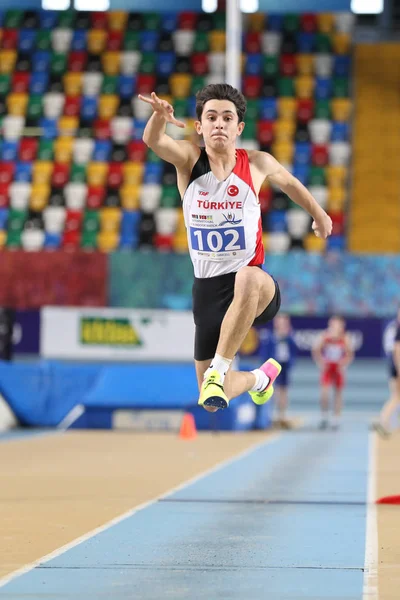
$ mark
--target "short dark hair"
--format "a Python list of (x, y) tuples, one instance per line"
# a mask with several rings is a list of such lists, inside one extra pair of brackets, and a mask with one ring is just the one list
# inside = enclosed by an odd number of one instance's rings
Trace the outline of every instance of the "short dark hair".
[(211, 84), (198, 91), (196, 95), (196, 113), (198, 120), (200, 120), (203, 112), (204, 106), (208, 101), (213, 99), (220, 100), (227, 100), (232, 102), (235, 106), (238, 114), (239, 122), (243, 121), (246, 111), (247, 106), (246, 99), (240, 91), (228, 84), (223, 83), (221, 84)]

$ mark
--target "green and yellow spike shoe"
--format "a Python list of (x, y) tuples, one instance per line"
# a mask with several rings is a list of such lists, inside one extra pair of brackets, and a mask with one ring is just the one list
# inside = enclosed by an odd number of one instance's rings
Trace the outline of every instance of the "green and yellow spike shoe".
[(198, 402), (199, 405), (205, 407), (213, 407), (219, 409), (226, 409), (229, 405), (229, 400), (224, 391), (220, 375), (217, 370), (212, 370), (203, 381), (200, 392), (200, 396)]

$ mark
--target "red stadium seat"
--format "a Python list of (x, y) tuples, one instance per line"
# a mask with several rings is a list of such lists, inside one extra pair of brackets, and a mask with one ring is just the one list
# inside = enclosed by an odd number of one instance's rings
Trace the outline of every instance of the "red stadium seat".
[(99, 29), (106, 30), (108, 21), (106, 12), (92, 12), (90, 13), (91, 21), (91, 28), (94, 29)]
[(58, 187), (64, 187), (69, 180), (70, 170), (70, 163), (54, 163), (54, 167), (51, 180), (53, 186)]
[(133, 140), (128, 143), (127, 148), (128, 160), (132, 162), (140, 162), (140, 163), (144, 162), (147, 154), (147, 147), (142, 140)]
[(0, 208), (4, 208), (8, 207), (9, 203), (9, 191), (10, 183), (0, 183)]
[(204, 75), (208, 73), (208, 57), (207, 53), (196, 53), (191, 56), (191, 69), (194, 75)]
[(87, 51), (73, 51), (69, 53), (68, 64), (68, 71), (73, 72), (81, 72), (85, 70), (87, 59)]
[(262, 51), (261, 46), (261, 32), (250, 32), (245, 35), (244, 44), (244, 48), (245, 52), (250, 53), (259, 53)]
[(14, 93), (28, 93), (29, 87), (31, 76), (30, 72), (16, 72), (13, 74), (11, 88)]
[(8, 50), (17, 48), (19, 33), (18, 35), (18, 30), (14, 29), (3, 29), (3, 31), (1, 41), (1, 47)]
[(93, 124), (94, 134), (96, 139), (105, 140), (110, 139), (111, 135), (111, 127), (110, 120), (102, 119), (96, 119)]
[(332, 234), (335, 235), (341, 235), (344, 233), (345, 217), (344, 213), (342, 212), (329, 212), (329, 216), (331, 217), (332, 221)]
[(311, 13), (305, 13), (300, 16), (300, 25), (301, 29), (305, 32), (311, 33), (316, 31), (317, 29), (317, 22), (316, 15)]
[(273, 195), (272, 188), (268, 186), (264, 186), (260, 189), (259, 196), (259, 200), (262, 214), (268, 212), (271, 206), (272, 199)]
[(109, 168), (107, 176), (107, 184), (110, 188), (117, 189), (122, 185), (123, 179), (123, 163), (111, 162), (109, 164)]
[(89, 186), (87, 192), (86, 204), (88, 209), (96, 209), (100, 208), (103, 204), (106, 191), (105, 187), (99, 186)]
[(65, 99), (63, 114), (66, 116), (72, 116), (74, 117), (79, 116), (80, 112), (81, 98), (81, 96), (67, 96)]
[(18, 155), (20, 160), (26, 162), (31, 162), (35, 160), (37, 155), (38, 147), (38, 138), (23, 138), (20, 142)]
[(265, 120), (266, 121), (259, 121), (257, 127), (257, 138), (261, 145), (268, 146), (272, 144), (274, 137), (274, 122)]
[(109, 34), (106, 46), (107, 50), (113, 51), (117, 51), (121, 50), (123, 42), (124, 37), (124, 33), (121, 31), (111, 31)]
[(15, 165), (13, 162), (7, 163), (9, 162), (0, 162), (0, 183), (9, 183), (12, 181), (15, 167)]
[(329, 160), (328, 145), (322, 144), (316, 144), (312, 146), (312, 164), (315, 166), (323, 167), (327, 165)]
[(174, 234), (168, 235), (164, 235), (157, 233), (156, 233), (154, 237), (154, 241), (155, 245), (159, 251), (166, 251), (168, 252), (173, 251), (174, 239)]
[(243, 92), (246, 97), (251, 98), (257, 98), (261, 95), (262, 81), (261, 77), (256, 75), (245, 75), (243, 79)]
[(183, 12), (179, 13), (178, 20), (178, 29), (184, 29), (195, 30), (197, 23), (198, 15), (196, 12), (188, 11)]
[(79, 248), (80, 242), (81, 234), (79, 230), (70, 230), (64, 232), (62, 240), (62, 248), (65, 250), (75, 250)]
[(137, 81), (136, 90), (138, 94), (149, 94), (154, 91), (156, 84), (156, 76), (152, 74), (142, 74), (142, 73), (138, 75)]
[(314, 114), (314, 108), (315, 104), (314, 100), (310, 98), (304, 99), (299, 99), (297, 103), (297, 118), (300, 123), (306, 123), (312, 119)]
[(288, 77), (292, 77), (296, 74), (297, 70), (296, 59), (296, 54), (282, 54), (280, 58), (280, 71), (282, 75)]

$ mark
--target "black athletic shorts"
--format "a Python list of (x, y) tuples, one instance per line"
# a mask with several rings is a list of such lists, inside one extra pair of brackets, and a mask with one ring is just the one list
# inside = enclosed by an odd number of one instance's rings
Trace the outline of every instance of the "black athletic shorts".
[[(210, 278), (195, 278), (193, 286), (193, 310), (195, 326), (195, 339), (194, 358), (199, 361), (213, 358), (215, 354), (218, 343), (222, 321), (233, 299), (236, 272)], [(274, 297), (263, 313), (255, 319), (254, 324), (263, 324), (273, 319), (280, 309), (281, 299), (278, 283), (274, 280), (276, 289)]]

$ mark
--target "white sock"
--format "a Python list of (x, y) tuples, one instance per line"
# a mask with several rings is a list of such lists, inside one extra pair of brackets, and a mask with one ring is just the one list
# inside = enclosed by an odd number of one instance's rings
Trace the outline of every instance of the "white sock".
[(261, 392), (265, 390), (265, 389), (268, 385), (270, 381), (270, 379), (263, 371), (259, 369), (255, 369), (255, 370), (250, 371), (255, 375), (256, 381), (254, 385), (251, 389), (250, 391)]
[(321, 420), (326, 423), (328, 423), (329, 419), (329, 412), (327, 411), (321, 411)]
[(216, 353), (212, 361), (210, 367), (206, 371), (204, 377), (206, 377), (212, 370), (216, 370), (219, 374), (221, 378), (221, 383), (224, 383), (225, 376), (229, 369), (233, 359), (228, 359)]
[(333, 415), (331, 422), (332, 425), (335, 426), (339, 426), (341, 422), (341, 416), (339, 415)]

